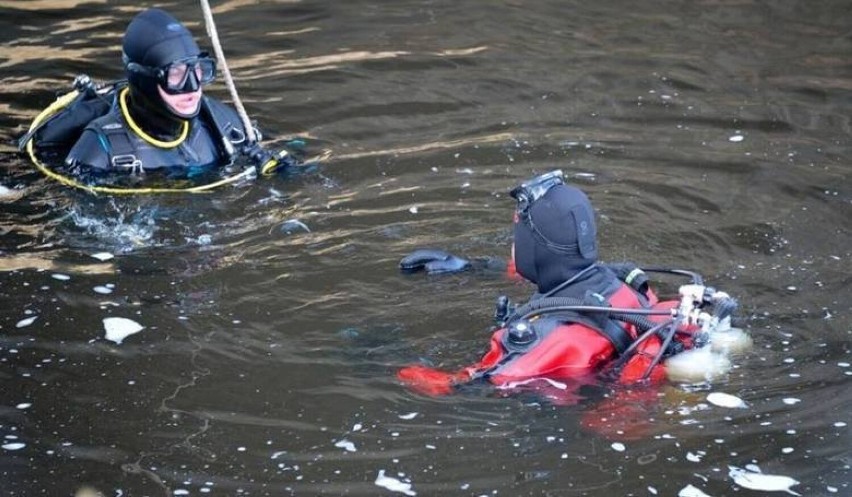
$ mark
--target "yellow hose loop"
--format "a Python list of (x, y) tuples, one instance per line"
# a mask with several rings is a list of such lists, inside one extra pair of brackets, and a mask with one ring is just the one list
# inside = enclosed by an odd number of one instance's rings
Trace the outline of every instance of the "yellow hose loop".
[[(36, 136), (32, 135), (25, 146), (27, 152), (35, 167), (47, 177), (64, 185), (84, 190), (94, 194), (100, 193), (121, 195), (140, 194), (185, 193), (203, 193), (254, 175), (255, 167), (249, 167), (241, 172), (213, 183), (185, 188), (163, 188), (159, 187), (143, 188), (123, 188), (83, 184), (70, 177), (55, 172), (39, 160), (35, 152), (34, 141)], [(33, 130), (44, 120), (70, 104), (80, 94), (76, 89), (59, 98), (36, 116), (29, 129)]]
[(182, 143), (188, 135), (189, 129), (189, 124), (188, 120), (183, 120), (181, 134), (176, 139), (168, 142), (159, 140), (146, 133), (133, 119), (128, 109), (126, 101), (129, 88), (125, 87), (119, 94), (119, 103), (123, 117), (132, 131), (145, 141), (156, 147), (165, 149), (176, 147)]

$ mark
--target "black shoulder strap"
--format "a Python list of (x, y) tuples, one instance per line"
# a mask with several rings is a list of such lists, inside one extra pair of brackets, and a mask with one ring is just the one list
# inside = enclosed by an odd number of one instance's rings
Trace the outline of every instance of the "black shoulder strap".
[(233, 159), (236, 154), (234, 144), (239, 144), (245, 142), (246, 136), (245, 131), (237, 125), (239, 122), (239, 116), (223, 105), (213, 100), (206, 96), (202, 96), (202, 116), (210, 123), (217, 134), (217, 141), (224, 156)]
[(141, 170), (142, 164), (138, 157), (136, 144), (129, 130), (114, 112), (101, 119), (99, 133), (106, 138), (110, 148), (110, 164), (113, 168), (122, 169)]

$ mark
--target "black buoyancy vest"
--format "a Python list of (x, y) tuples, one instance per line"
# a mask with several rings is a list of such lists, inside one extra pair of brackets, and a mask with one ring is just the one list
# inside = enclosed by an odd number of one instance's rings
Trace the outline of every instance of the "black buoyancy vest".
[[(86, 89), (73, 101), (22, 138), (22, 145), (31, 137), (39, 149), (70, 150), (86, 130), (91, 130), (100, 138), (108, 152), (108, 166), (124, 169), (134, 164), (152, 168), (159, 166), (156, 155), (143, 153), (147, 144), (131, 130), (127, 126), (118, 109), (117, 95), (125, 85), (121, 82), (100, 90)], [(207, 157), (198, 157), (198, 161), (211, 160), (230, 162), (234, 160), (238, 147), (246, 142), (246, 134), (238, 114), (228, 106), (204, 95), (198, 118), (208, 133), (196, 133), (196, 140), (207, 135), (213, 148)]]

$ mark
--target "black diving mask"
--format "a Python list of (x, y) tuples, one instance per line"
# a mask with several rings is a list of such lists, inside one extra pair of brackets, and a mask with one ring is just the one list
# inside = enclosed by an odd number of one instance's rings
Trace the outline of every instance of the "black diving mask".
[(563, 174), (561, 170), (555, 170), (550, 172), (543, 174), (521, 184), (510, 191), (509, 195), (518, 202), (517, 212), (525, 214), (533, 203), (543, 196), (553, 187), (559, 185), (564, 184)]
[(127, 70), (155, 78), (158, 82), (160, 87), (167, 93), (172, 95), (197, 91), (203, 85), (209, 84), (215, 79), (216, 71), (216, 60), (210, 57), (205, 51), (196, 56), (182, 58), (161, 67), (151, 67), (142, 65), (135, 62), (126, 62)]

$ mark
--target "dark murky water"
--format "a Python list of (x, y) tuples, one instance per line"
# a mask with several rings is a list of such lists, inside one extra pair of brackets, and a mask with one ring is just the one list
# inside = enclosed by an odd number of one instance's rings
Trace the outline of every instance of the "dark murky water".
[[(332, 150), (333, 156), (314, 174), (271, 180), (192, 197), (106, 198), (74, 192), (41, 177), (10, 145), (35, 115), (80, 71), (104, 81), (119, 75), (119, 40), (136, 2), (0, 1), (0, 137), (0, 184), (7, 186), (0, 211), (0, 487), (5, 495), (69, 495), (87, 484), (109, 496), (170, 495), (667, 495), (764, 495), (733, 482), (728, 466), (756, 465), (765, 473), (796, 478), (795, 491), (808, 496), (850, 495), (850, 286), (852, 55), (848, 1), (561, 2), (557, 1), (230, 1), (214, 2), (217, 26), (249, 112), (280, 140), (302, 135), (310, 153)], [(692, 268), (740, 299), (755, 345), (727, 378), (698, 389), (666, 387), (645, 438), (605, 437), (580, 429), (580, 419), (597, 399), (569, 407), (476, 391), (441, 399), (423, 398), (404, 389), (393, 378), (398, 366), (422, 359), (453, 368), (477, 359), (485, 348), (494, 296), (505, 292), (521, 300), (531, 289), (484, 271), (440, 278), (399, 275), (396, 262), (416, 246), (440, 246), (468, 256), (508, 256), (511, 204), (504, 193), (521, 179), (560, 166), (589, 192), (598, 210), (604, 258)], [(128, 317), (146, 328), (118, 345), (104, 339), (104, 317)], [(202, 35), (201, 9), (190, 1), (163, 4)], [(749, 407), (730, 410), (705, 402), (710, 390), (738, 395)], [(103, 262), (90, 256), (102, 251), (116, 256)], [(220, 83), (209, 91), (226, 96)]]

